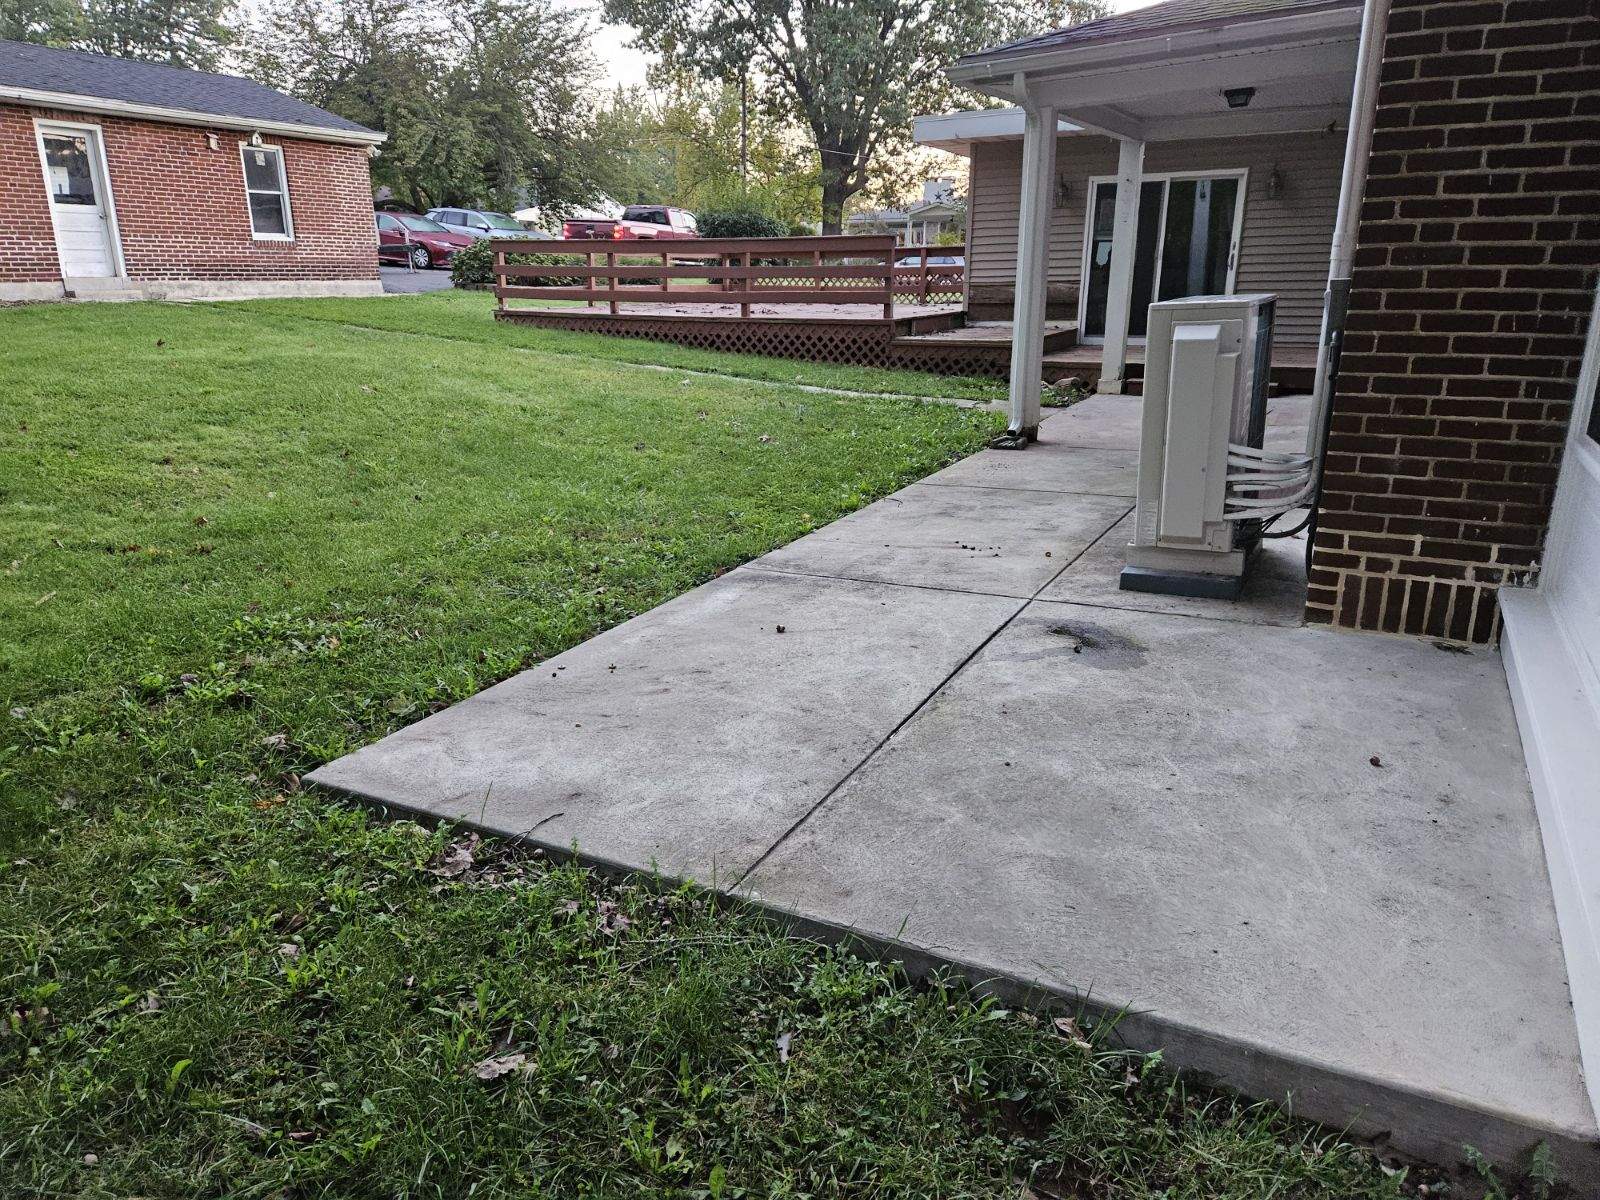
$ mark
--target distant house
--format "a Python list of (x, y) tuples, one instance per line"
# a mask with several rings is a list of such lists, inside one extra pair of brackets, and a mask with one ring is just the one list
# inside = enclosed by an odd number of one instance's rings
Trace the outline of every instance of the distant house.
[(844, 231), (848, 234), (894, 234), (904, 245), (933, 245), (941, 234), (959, 231), (965, 210), (963, 203), (955, 197), (953, 183), (945, 178), (924, 182), (922, 199), (907, 209), (870, 209), (854, 213), (847, 217)]
[(76, 298), (189, 298), (258, 295), (352, 295), (379, 293), (369, 156), (385, 135), (242, 78), (0, 40), (0, 301)]

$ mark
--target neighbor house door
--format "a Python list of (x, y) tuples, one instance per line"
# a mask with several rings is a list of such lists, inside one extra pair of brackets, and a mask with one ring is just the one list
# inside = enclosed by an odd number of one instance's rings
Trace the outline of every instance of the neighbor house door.
[[(1129, 337), (1142, 337), (1146, 334), (1147, 308), (1152, 301), (1232, 293), (1243, 204), (1245, 172), (1235, 171), (1223, 173), (1145, 176), (1141, 189), (1130, 303)], [(1109, 179), (1095, 179), (1091, 180), (1080, 306), (1080, 335), (1088, 340), (1104, 338), (1117, 182)]]
[(39, 146), (59, 259), (64, 278), (111, 277), (121, 274), (113, 212), (99, 130), (92, 126), (41, 123), (37, 125)]

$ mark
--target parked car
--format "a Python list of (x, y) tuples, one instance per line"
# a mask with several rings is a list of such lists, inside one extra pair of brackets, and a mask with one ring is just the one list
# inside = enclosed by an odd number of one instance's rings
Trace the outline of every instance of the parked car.
[(507, 214), (485, 210), (470, 210), (458, 208), (438, 208), (428, 211), (428, 217), (443, 224), (453, 232), (460, 233), (475, 239), (483, 239), (499, 237), (523, 237), (548, 238), (549, 234), (529, 229)]
[(409, 212), (387, 211), (376, 213), (380, 258), (409, 258), (417, 269), (448, 266), (456, 252), (474, 242), (472, 237), (448, 229), (437, 221)]
[(695, 238), (699, 236), (695, 218), (685, 210), (663, 205), (631, 205), (626, 207), (620, 217), (614, 220), (595, 219), (568, 220), (563, 224), (563, 236), (569, 239), (666, 240)]
[[(965, 265), (965, 257), (960, 255), (930, 255), (926, 261), (930, 267), (961, 267)], [(895, 265), (899, 268), (919, 268), (923, 260), (917, 256), (909, 256), (898, 259)]]

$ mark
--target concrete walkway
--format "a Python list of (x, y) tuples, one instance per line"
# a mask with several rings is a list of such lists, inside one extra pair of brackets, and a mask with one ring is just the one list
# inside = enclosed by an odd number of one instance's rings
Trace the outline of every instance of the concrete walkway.
[[(1115, 585), (1134, 490), (1139, 401), (1105, 396), (1048, 418), (1042, 442), (1024, 453), (985, 451), (311, 775), (313, 781), (407, 811), (465, 822), (618, 867), (653, 869), (744, 894), (817, 930), (849, 930), (918, 966), (948, 963), (1008, 991), (1034, 990), (1129, 1013), (1119, 1028), (1124, 1039), (1314, 1118), (1388, 1138), (1397, 1149), (1449, 1163), (1466, 1142), (1507, 1163), (1547, 1140), (1570, 1181), (1600, 1170), (1533, 805), (1498, 655), (1301, 627), (1303, 544), (1275, 542), (1238, 603), (1121, 593)], [(1272, 439), (1293, 444), (1304, 405), (1275, 402)]]

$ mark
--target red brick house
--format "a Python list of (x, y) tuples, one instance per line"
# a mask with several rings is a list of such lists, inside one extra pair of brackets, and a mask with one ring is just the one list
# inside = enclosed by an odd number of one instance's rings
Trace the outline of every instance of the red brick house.
[(0, 40), (0, 301), (76, 298), (190, 298), (259, 295), (359, 295), (379, 292), (368, 155), (384, 135), (246, 79)]

